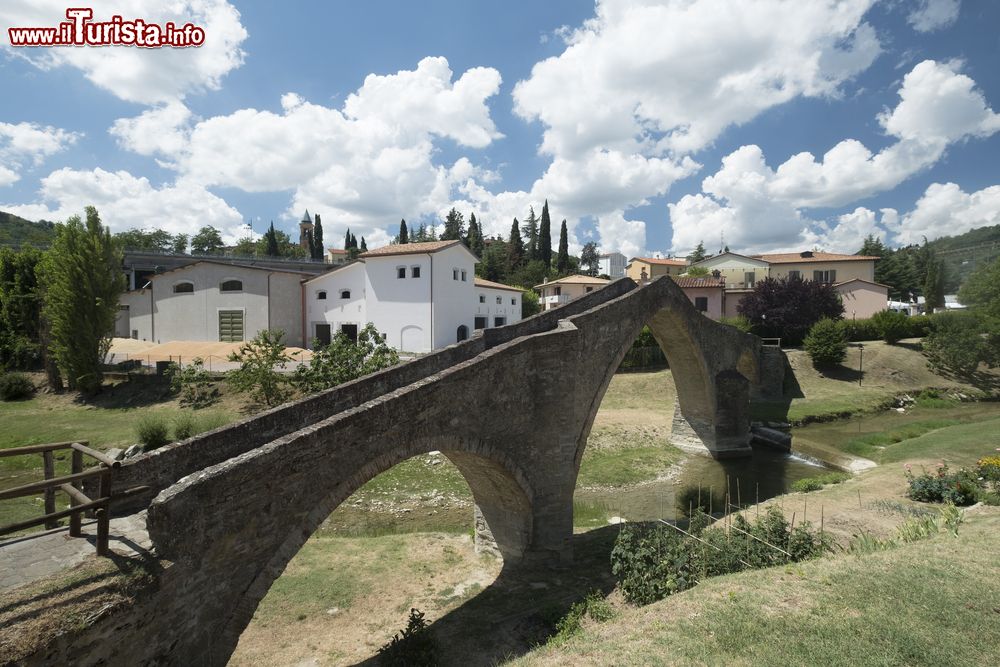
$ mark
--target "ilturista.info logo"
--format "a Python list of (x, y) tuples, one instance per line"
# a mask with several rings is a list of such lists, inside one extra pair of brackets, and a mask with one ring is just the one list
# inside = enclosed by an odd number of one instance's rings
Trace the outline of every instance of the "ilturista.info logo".
[(144, 48), (181, 48), (201, 46), (205, 40), (205, 29), (189, 22), (179, 26), (172, 21), (161, 24), (139, 18), (125, 19), (119, 15), (113, 15), (109, 21), (93, 21), (93, 10), (89, 8), (68, 8), (65, 13), (67, 20), (53, 27), (9, 27), (8, 32), (10, 44), (16, 47), (75, 46), (132, 46)]

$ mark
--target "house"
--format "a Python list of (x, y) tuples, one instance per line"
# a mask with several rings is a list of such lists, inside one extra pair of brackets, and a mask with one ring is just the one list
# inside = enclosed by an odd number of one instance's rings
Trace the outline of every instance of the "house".
[(475, 330), (513, 323), (521, 319), (521, 289), (475, 278), (474, 269), (478, 259), (460, 240), (389, 245), (361, 254), (358, 260), (341, 265), (302, 283), (304, 345), (328, 343), (338, 331), (353, 339), (369, 321), (382, 333), (389, 345), (405, 352), (428, 352), (469, 338)]
[(723, 252), (690, 265), (707, 269), (713, 276), (717, 272), (723, 278), (727, 289), (732, 290), (747, 288), (751, 289), (759, 281), (769, 276), (770, 272), (770, 266), (768, 262), (762, 259), (743, 255), (731, 252)]
[[(770, 268), (769, 277), (778, 278), (797, 276), (801, 278), (834, 284), (858, 279), (868, 281), (874, 281), (874, 266), (879, 257), (830, 253), (815, 251), (805, 251), (797, 253), (788, 253), (755, 255), (754, 258), (766, 261)], [(882, 309), (886, 309), (884, 303)]]
[(638, 283), (664, 275), (678, 276), (685, 271), (688, 264), (687, 260), (663, 258), (631, 258), (624, 273)]
[(726, 283), (724, 278), (716, 276), (711, 277), (672, 276), (672, 278), (683, 291), (698, 311), (715, 320), (719, 320), (724, 314)]
[(624, 277), (627, 263), (626, 257), (619, 252), (611, 252), (613, 253), (602, 254), (598, 256), (598, 275), (606, 275), (613, 279)]
[(252, 338), (261, 330), (278, 329), (283, 330), (287, 344), (297, 344), (301, 339), (301, 280), (312, 275), (306, 272), (276, 269), (208, 260), (200, 260), (152, 276), (144, 286), (121, 295), (116, 331), (138, 339), (158, 342), (179, 341), (240, 341)]
[(325, 260), (327, 264), (342, 264), (348, 262), (350, 258), (349, 255), (349, 251), (345, 249), (328, 248)]
[(553, 281), (548, 281), (533, 288), (539, 293), (542, 310), (550, 310), (602, 287), (610, 283), (610, 280), (577, 274)]
[(834, 284), (834, 289), (840, 294), (845, 313), (844, 317), (851, 319), (864, 319), (869, 318), (876, 313), (887, 309), (889, 305), (888, 292), (888, 286), (859, 278), (855, 278)]

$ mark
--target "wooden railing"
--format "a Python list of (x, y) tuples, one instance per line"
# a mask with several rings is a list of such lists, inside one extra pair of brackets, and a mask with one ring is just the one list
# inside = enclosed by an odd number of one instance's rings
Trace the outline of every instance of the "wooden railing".
[[(45, 480), (0, 491), (0, 501), (32, 495), (44, 492), (45, 514), (37, 518), (6, 525), (0, 526), (0, 536), (44, 524), (47, 529), (58, 528), (60, 519), (69, 517), (69, 534), (74, 537), (82, 537), (82, 517), (85, 512), (93, 512), (97, 522), (97, 553), (102, 556), (107, 555), (111, 504), (114, 500), (146, 491), (149, 487), (138, 487), (112, 495), (112, 476), (121, 463), (93, 449), (84, 441), (43, 444), (0, 450), (0, 458), (24, 455), (42, 454)], [(54, 451), (71, 450), (71, 474), (55, 477)], [(92, 499), (83, 492), (83, 481), (98, 478), (98, 498)], [(69, 498), (70, 508), (56, 511), (56, 491), (63, 491)], [(99, 467), (84, 470), (84, 455), (97, 460)]]

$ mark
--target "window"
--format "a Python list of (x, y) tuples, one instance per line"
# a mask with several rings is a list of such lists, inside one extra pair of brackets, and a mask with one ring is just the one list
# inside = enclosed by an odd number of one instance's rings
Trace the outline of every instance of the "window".
[(319, 300), (326, 300), (327, 298), (327, 292), (324, 290), (319, 290), (316, 294), (316, 299)]
[(397, 267), (397, 279), (405, 279), (406, 275), (406, 268), (404, 267)]
[(243, 290), (243, 283), (239, 280), (232, 279), (223, 281), (220, 285), (220, 292), (239, 292)]
[(496, 297), (496, 301), (497, 305), (502, 305), (502, 297), (498, 297), (500, 296)]
[(481, 303), (485, 303), (485, 296), (483, 295), (479, 295), (479, 302)]
[(752, 288), (755, 284), (755, 272), (745, 272), (745, 278), (744, 283), (746, 288)]
[(586, 293), (589, 293), (593, 291), (593, 287), (591, 286), (587, 286), (585, 290)]
[(478, 316), (474, 318), (474, 328), (477, 330), (484, 329), (487, 327), (488, 319), (487, 317)]
[(494, 326), (497, 327), (504, 326), (506, 323), (506, 318), (504, 317), (495, 317), (494, 320)]
[(340, 331), (349, 339), (351, 343), (357, 343), (358, 335), (358, 324), (341, 324)]
[(827, 283), (832, 283), (836, 282), (836, 270), (827, 270), (823, 271), (814, 271), (814, 281), (818, 282)]
[(194, 289), (194, 286), (192, 282), (180, 282), (173, 285), (173, 293), (193, 293)]
[(792, 270), (788, 272), (788, 278), (791, 279), (801, 279), (801, 272), (796, 270)]
[(708, 297), (696, 297), (694, 302), (696, 309), (700, 312), (707, 312), (708, 308)]
[(331, 342), (331, 325), (328, 323), (315, 323), (315, 332), (314, 341), (317, 346), (328, 346)]
[(517, 304), (516, 298), (511, 298), (511, 305), (516, 305), (516, 302)]
[(343, 299), (350, 299), (351, 297), (351, 291), (349, 290), (341, 290), (340, 294), (340, 298)]
[(411, 267), (411, 277), (414, 278), (420, 278), (421, 274), (421, 267), (419, 266), (415, 266)]
[(461, 281), (466, 281), (467, 279), (467, 272), (464, 270), (462, 270), (461, 273)]
[(558, 287), (555, 287), (554, 295), (558, 296), (561, 295), (561, 286), (556, 286)]
[(459, 281), (459, 271), (456, 267), (454, 270), (453, 268), (453, 280), (457, 281), (458, 279)]

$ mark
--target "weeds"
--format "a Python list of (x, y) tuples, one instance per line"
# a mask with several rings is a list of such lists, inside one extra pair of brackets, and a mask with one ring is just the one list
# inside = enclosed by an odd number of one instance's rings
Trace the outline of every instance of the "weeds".
[(852, 474), (841, 472), (832, 472), (821, 475), (805, 478), (798, 480), (791, 485), (791, 490), (797, 492), (809, 492), (819, 490), (828, 485), (838, 484), (852, 478)]

